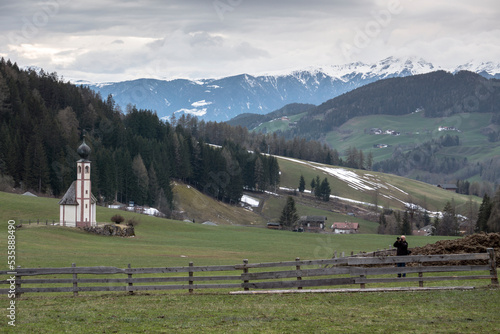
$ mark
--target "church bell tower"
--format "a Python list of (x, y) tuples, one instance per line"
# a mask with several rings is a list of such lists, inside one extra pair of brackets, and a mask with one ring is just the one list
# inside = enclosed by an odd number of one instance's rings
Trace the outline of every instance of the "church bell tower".
[(61, 226), (76, 227), (96, 226), (96, 200), (91, 191), (91, 162), (88, 158), (91, 151), (90, 147), (85, 142), (85, 136), (82, 143), (78, 148), (77, 152), (80, 158), (77, 162), (77, 180), (73, 182), (60, 202), (60, 222)]
[(76, 193), (76, 200), (79, 204), (79, 211), (78, 218), (76, 222), (77, 227), (91, 225), (91, 222), (95, 222), (95, 209), (92, 213), (92, 202), (91, 181), (90, 177), (91, 173), (91, 163), (88, 159), (91, 149), (85, 142), (85, 137), (82, 143), (77, 150), (77, 152), (81, 159), (77, 161), (77, 170)]

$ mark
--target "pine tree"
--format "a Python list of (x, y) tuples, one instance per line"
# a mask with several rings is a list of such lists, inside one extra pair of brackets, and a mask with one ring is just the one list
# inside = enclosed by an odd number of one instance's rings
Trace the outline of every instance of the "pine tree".
[(302, 174), (300, 177), (298, 190), (299, 190), (300, 193), (303, 193), (305, 189), (305, 180)]
[(377, 232), (379, 234), (385, 234), (386, 226), (387, 228), (387, 223), (386, 218), (383, 212), (379, 214), (378, 224), (379, 222), (379, 224)]
[(149, 184), (148, 172), (145, 166), (142, 158), (140, 154), (133, 158), (132, 167), (133, 173), (135, 177), (135, 200), (139, 205), (143, 205), (147, 201)]
[(331, 192), (331, 189), (328, 181), (326, 177), (325, 177), (321, 184), (320, 188), (320, 192), (321, 198), (324, 202), (329, 201)]
[(255, 188), (258, 190), (264, 191), (265, 189), (265, 175), (264, 166), (261, 158), (260, 156), (256, 159), (254, 169), (255, 184)]
[(436, 235), (450, 236), (454, 236), (458, 234), (458, 224), (457, 217), (455, 211), (455, 209), (452, 204), (453, 203), (447, 202), (443, 210), (443, 216), (436, 230)]
[(483, 196), (483, 200), (480, 206), (478, 215), (478, 219), (476, 223), (476, 230), (479, 232), (488, 232), (488, 221), (490, 217), (492, 209), (492, 204), (490, 198), (487, 193)]
[(487, 222), (487, 227), (489, 232), (500, 232), (500, 187), (499, 187), (495, 195), (491, 204), (491, 212), (489, 218)]
[(320, 199), (322, 196), (321, 182), (320, 179), (319, 174), (317, 177), (316, 175), (315, 184), (316, 186), (314, 190), (314, 194), (316, 198)]
[(410, 220), (410, 216), (408, 210), (406, 210), (403, 215), (402, 223), (401, 234), (406, 235), (410, 235), (412, 234), (412, 230)]
[(282, 226), (289, 229), (294, 227), (294, 226), (297, 222), (299, 218), (296, 208), (295, 204), (295, 200), (290, 196), (288, 196), (287, 199), (286, 203), (283, 209), (280, 217), (280, 221), (279, 221)]
[(311, 180), (310, 187), (311, 185), (311, 193), (313, 193), (316, 186), (316, 182), (314, 178)]

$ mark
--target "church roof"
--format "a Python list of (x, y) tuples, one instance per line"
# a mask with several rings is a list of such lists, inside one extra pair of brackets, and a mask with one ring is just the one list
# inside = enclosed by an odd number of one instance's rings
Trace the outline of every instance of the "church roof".
[(84, 160), (87, 160), (90, 154), (91, 150), (89, 146), (85, 143), (85, 138), (84, 136), (82, 144), (78, 147), (77, 152), (80, 157)]
[[(78, 181), (73, 181), (73, 182), (68, 189), (63, 197), (59, 202), (60, 205), (79, 205), (79, 204), (76, 199), (76, 182)], [(97, 200), (93, 194), (91, 194), (91, 204), (96, 204)]]

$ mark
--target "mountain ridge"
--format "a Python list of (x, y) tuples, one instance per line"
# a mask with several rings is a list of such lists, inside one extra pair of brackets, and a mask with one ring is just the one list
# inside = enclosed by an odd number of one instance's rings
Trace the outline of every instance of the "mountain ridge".
[(472, 61), (451, 69), (443, 69), (417, 57), (403, 58), (390, 57), (376, 63), (370, 64), (359, 62), (342, 65), (334, 65), (308, 68), (289, 72), (254, 76), (246, 73), (222, 78), (192, 80), (186, 79), (161, 80), (145, 78), (113, 83), (102, 83), (96, 84), (80, 83), (98, 92), (103, 96), (112, 95), (117, 104), (124, 108), (130, 103), (138, 108), (156, 111), (159, 117), (166, 120), (173, 115), (191, 114), (207, 121), (227, 121), (242, 113), (266, 114), (291, 103), (319, 104), (354, 89), (379, 80), (394, 77), (403, 77), (440, 70), (455, 73), (461, 70), (468, 70), (489, 78), (500, 78), (500, 65), (492, 62), (481, 63)]

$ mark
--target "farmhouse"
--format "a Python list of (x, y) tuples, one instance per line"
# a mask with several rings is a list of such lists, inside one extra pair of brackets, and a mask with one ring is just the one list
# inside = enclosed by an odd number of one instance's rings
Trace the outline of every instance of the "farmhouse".
[(328, 218), (325, 216), (301, 216), (299, 220), (299, 225), (303, 227), (305, 232), (318, 232), (323, 231), (325, 226), (325, 222)]
[(438, 184), (437, 187), (442, 188), (442, 189), (454, 192), (456, 192), (458, 188), (455, 184)]
[(359, 224), (357, 223), (343, 222), (345, 223), (339, 222), (335, 222), (337, 223), (333, 223), (331, 227), (333, 232), (336, 234), (351, 234), (358, 233), (359, 231)]
[(82, 144), (78, 147), (77, 152), (81, 159), (77, 161), (77, 180), (73, 182), (59, 203), (60, 207), (60, 226), (81, 227), (96, 226), (96, 199), (91, 191), (91, 182), (90, 177), (91, 167), (91, 163), (88, 159), (91, 151), (90, 147), (86, 144), (84, 137)]

